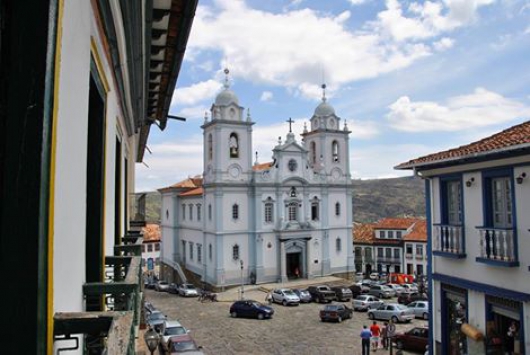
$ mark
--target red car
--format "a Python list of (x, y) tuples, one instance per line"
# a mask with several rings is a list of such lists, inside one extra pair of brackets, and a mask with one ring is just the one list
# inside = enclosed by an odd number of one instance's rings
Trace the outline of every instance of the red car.
[(396, 334), (394, 338), (394, 342), (398, 349), (405, 349), (418, 351), (422, 353), (424, 352), (429, 341), (429, 329), (425, 327), (415, 327), (404, 333), (400, 333)]
[(202, 351), (202, 346), (198, 346), (194, 339), (188, 334), (184, 334), (182, 335), (178, 335), (170, 337), (167, 343), (168, 354), (174, 355), (184, 353), (188, 355), (205, 355)]

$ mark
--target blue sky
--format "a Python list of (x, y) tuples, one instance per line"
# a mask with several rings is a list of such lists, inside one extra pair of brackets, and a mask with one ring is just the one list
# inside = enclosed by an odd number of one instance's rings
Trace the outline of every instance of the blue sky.
[(352, 131), (350, 138), (351, 173), (353, 178), (384, 178), (411, 174), (394, 170), (395, 165), (419, 156), (469, 143), (529, 119), (530, 111), (530, 0), (434, 0), (430, 1), (378, 0), (200, 0), (169, 113), (186, 117), (186, 122), (170, 120), (165, 132), (152, 127), (148, 142), (152, 155), (146, 152), (143, 165), (137, 164), (137, 191), (153, 190), (202, 173), (202, 123), (224, 81), (223, 68), (229, 67), (231, 88), (238, 95), (241, 107), (249, 108), (254, 123), (253, 150), (258, 152), (260, 162), (270, 161), (278, 136), (285, 137), (288, 130), (287, 118), (296, 120), (292, 131), (299, 135), (321, 99), (321, 83), (326, 82), (328, 101)]

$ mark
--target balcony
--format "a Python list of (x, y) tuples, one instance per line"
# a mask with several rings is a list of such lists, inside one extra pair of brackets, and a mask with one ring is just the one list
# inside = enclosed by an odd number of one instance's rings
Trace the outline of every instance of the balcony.
[(424, 259), (424, 255), (422, 254), (416, 254), (415, 256), (416, 260), (422, 260)]
[(519, 262), (515, 250), (515, 237), (513, 228), (499, 228), (477, 227), (480, 235), (479, 244), (480, 242), (480, 256), (476, 258), (476, 261), (492, 265), (511, 267), (519, 266)]
[(135, 354), (135, 337), (141, 320), (142, 300), (142, 290), (141, 247), (143, 240), (140, 233), (129, 233), (122, 238), (122, 244), (114, 247), (114, 256), (105, 256), (105, 280), (101, 282), (87, 283), (83, 286), (87, 309), (103, 308), (103, 311), (71, 312), (60, 312), (54, 314), (54, 341), (57, 348), (63, 351), (77, 349), (81, 346), (77, 336), (84, 336), (84, 354), (107, 354), (124, 355)]
[(464, 235), (462, 226), (456, 225), (451, 225), (435, 224), (434, 226), (433, 247), (433, 255), (455, 258), (466, 258), (465, 250)]
[(406, 259), (412, 259), (413, 258), (413, 254), (411, 253), (406, 253), (405, 256)]
[(390, 257), (378, 257), (377, 259), (377, 263), (382, 264), (401, 264), (401, 260), (400, 258)]

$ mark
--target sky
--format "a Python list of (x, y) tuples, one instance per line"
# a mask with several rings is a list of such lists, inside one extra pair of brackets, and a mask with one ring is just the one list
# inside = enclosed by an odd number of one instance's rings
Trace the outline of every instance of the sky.
[(321, 85), (325, 83), (328, 102), (350, 129), (350, 163), (352, 179), (399, 177), (413, 173), (393, 169), (397, 164), (425, 155), (470, 143), (530, 119), (530, 0), (442, 0), (420, 1), (390, 0), (200, 0), (194, 20), (185, 55), (171, 103), (170, 114), (186, 117), (186, 122), (170, 120), (164, 132), (152, 125), (144, 161), (136, 167), (136, 191), (149, 191), (168, 186), (191, 176), (201, 175), (203, 171), (203, 138), (201, 125), (224, 81), (223, 69), (228, 68), (231, 88), (238, 96), (240, 105), (249, 110), (253, 123), (253, 151), (258, 152), (259, 163), (271, 161), (272, 150), (281, 135), (284, 140), (289, 128), (288, 119), (294, 119), (293, 130), (300, 143), (304, 123), (308, 123), (322, 97)]

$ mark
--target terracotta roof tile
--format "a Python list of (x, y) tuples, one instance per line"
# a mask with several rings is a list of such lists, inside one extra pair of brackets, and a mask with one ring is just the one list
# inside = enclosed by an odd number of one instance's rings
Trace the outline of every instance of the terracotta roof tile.
[(414, 218), (384, 218), (374, 224), (374, 229), (400, 229), (405, 230), (412, 226), (414, 223), (418, 221), (418, 219)]
[(353, 242), (355, 243), (368, 244), (372, 244), (374, 240), (373, 224), (354, 223), (353, 230)]
[(273, 163), (274, 162), (268, 162), (266, 163), (258, 164), (253, 166), (252, 169), (254, 171), (261, 171), (270, 169)]
[(147, 242), (160, 241), (161, 237), (160, 225), (153, 223), (149, 223), (144, 227), (142, 229), (144, 241), (145, 242)]
[(500, 150), (511, 150), (523, 148), (527, 148), (530, 143), (530, 121), (525, 122), (514, 126), (493, 135), (472, 143), (455, 148), (421, 157), (398, 165), (395, 169), (409, 169), (415, 166), (427, 165), (442, 161), (463, 159), (476, 157), (478, 155), (485, 155), (496, 152)]
[(193, 189), (185, 192), (180, 193), (179, 196), (195, 196), (202, 195), (204, 191), (202, 187), (198, 187), (200, 188)]
[(426, 220), (418, 220), (414, 225), (411, 232), (403, 237), (404, 242), (405, 241), (416, 241), (427, 242), (427, 225)]

